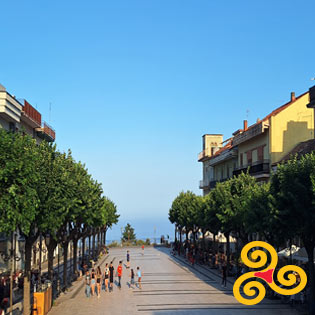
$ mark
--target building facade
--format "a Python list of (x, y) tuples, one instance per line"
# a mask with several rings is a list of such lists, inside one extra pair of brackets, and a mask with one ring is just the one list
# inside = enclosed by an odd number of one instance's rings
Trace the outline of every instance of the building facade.
[[(204, 196), (211, 191), (217, 182), (226, 180), (248, 170), (250, 175), (254, 176), (257, 181), (268, 181), (273, 168), (299, 144), (314, 138), (314, 110), (306, 106), (310, 102), (309, 91), (297, 97), (292, 91), (289, 102), (281, 106), (273, 111), (268, 115), (250, 126), (244, 121), (243, 128), (234, 132), (231, 138), (224, 142), (218, 144), (219, 149), (213, 154), (203, 155), (199, 154), (198, 161), (203, 163), (203, 179), (199, 186), (203, 191)], [(209, 153), (209, 150), (203, 141), (203, 150)]]
[[(52, 142), (55, 141), (55, 130), (45, 122), (42, 121), (42, 116), (30, 103), (23, 99), (18, 100), (15, 96), (10, 94), (3, 85), (0, 84), (0, 128), (13, 132), (17, 132), (19, 131), (29, 135), (35, 139), (38, 144), (42, 141)], [(6, 272), (10, 268), (8, 258), (12, 249), (21, 259), (14, 262), (14, 270), (24, 269), (23, 246), (24, 238), (16, 232), (9, 236), (0, 233), (0, 273)], [(40, 254), (39, 249), (39, 239), (34, 246), (32, 261), (34, 265), (38, 263)], [(47, 252), (43, 241), (42, 261), (46, 260)]]

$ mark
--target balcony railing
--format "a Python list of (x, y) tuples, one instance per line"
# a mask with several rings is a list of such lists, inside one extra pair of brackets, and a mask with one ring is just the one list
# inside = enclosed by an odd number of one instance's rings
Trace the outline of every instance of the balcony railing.
[(237, 176), (241, 174), (242, 172), (246, 172), (249, 167), (249, 174), (253, 176), (256, 176), (266, 174), (270, 174), (270, 161), (268, 160), (261, 160), (263, 161), (258, 161), (250, 165), (240, 167), (233, 171), (233, 175)]
[(41, 128), (36, 128), (37, 136), (49, 142), (53, 142), (55, 139), (55, 133), (54, 129), (45, 122), (44, 122)]
[(55, 133), (54, 129), (45, 122), (44, 123), (44, 133), (51, 137), (54, 141), (55, 139)]
[(229, 179), (230, 178), (223, 178), (225, 179), (215, 180), (200, 180), (199, 187), (201, 189), (213, 189), (216, 185), (217, 183), (222, 182), (223, 182)]
[(209, 188), (209, 181), (207, 180), (200, 180), (199, 185), (199, 187), (200, 189)]
[(247, 130), (237, 135), (233, 138), (233, 145), (237, 145), (244, 142), (249, 140), (261, 134), (267, 129), (269, 128), (269, 123), (265, 121), (260, 121), (262, 122), (258, 123), (252, 127), (251, 127)]
[(24, 116), (25, 116), (31, 120), (39, 127), (41, 126), (41, 114), (30, 104), (25, 100), (24, 101), (23, 112), (22, 112)]
[(207, 148), (198, 154), (198, 161), (201, 161), (206, 158), (211, 156), (211, 148), (209, 148), (211, 147)]

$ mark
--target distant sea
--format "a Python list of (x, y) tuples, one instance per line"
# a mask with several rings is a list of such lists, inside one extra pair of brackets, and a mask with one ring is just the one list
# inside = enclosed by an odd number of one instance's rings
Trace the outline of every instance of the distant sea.
[(134, 219), (128, 220), (120, 219), (117, 225), (115, 225), (107, 232), (106, 241), (107, 245), (113, 241), (120, 241), (121, 237), (121, 228), (124, 228), (128, 223), (135, 229), (136, 238), (144, 240), (148, 238), (153, 242), (155, 238), (157, 243), (160, 243), (160, 239), (163, 234), (166, 240), (169, 235), (169, 240), (172, 241), (174, 240), (174, 226), (169, 221), (167, 217), (158, 219), (154, 218), (150, 219), (144, 218), (146, 219)]

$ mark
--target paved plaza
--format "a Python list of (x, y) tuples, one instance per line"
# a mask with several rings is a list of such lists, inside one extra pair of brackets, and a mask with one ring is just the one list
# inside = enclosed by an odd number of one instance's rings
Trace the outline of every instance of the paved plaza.
[[(188, 264), (176, 258), (170, 256), (169, 249), (147, 247), (144, 251), (144, 256), (140, 248), (130, 248), (131, 260), (131, 268), (141, 267), (142, 273), (142, 289), (128, 287), (130, 271), (124, 267), (122, 281), (123, 285), (120, 291), (115, 284), (114, 291), (110, 293), (102, 291), (100, 298), (96, 296), (88, 298), (85, 295), (85, 286), (83, 286), (83, 280), (75, 284), (74, 288), (65, 296), (61, 297), (49, 313), (51, 315), (71, 315), (124, 314), (196, 314), (225, 315), (229, 314), (242, 315), (263, 315), (267, 314), (276, 315), (293, 315), (298, 313), (289, 306), (278, 301), (265, 300), (257, 306), (244, 306), (237, 302), (233, 296), (232, 289), (232, 282), (228, 283), (227, 288), (221, 288), (221, 280), (217, 272), (209, 270), (203, 267), (190, 268)], [(110, 255), (106, 257), (101, 266), (103, 271), (104, 263), (112, 261), (116, 270), (119, 260), (126, 262), (126, 249), (110, 249)]]

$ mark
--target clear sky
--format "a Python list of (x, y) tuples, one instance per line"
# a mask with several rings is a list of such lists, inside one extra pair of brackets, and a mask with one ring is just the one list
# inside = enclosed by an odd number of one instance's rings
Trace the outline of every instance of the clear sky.
[[(63, 150), (71, 148), (76, 159), (85, 162), (93, 176), (103, 183), (104, 192), (117, 204), (122, 219), (111, 238), (116, 238), (121, 225), (128, 221), (135, 226), (139, 236), (153, 236), (153, 227), (157, 226), (157, 235), (170, 232), (167, 217), (171, 202), (181, 190), (191, 190), (199, 194), (198, 182), (201, 178), (201, 164), (197, 162), (197, 155), (201, 150), (201, 141), (203, 133), (223, 133), (226, 139), (242, 125), (247, 115), (250, 124), (289, 100), (290, 92), (303, 93), (312, 85), (310, 78), (315, 76), (315, 4), (313, 0), (296, 1), (288, 0), (266, 1), (204, 0), (92, 0), (88, 1), (60, 0), (2, 0), (0, 30), (0, 81), (10, 93), (27, 100), (36, 107), (56, 130), (58, 149)], [(52, 109), (49, 115), (49, 102)]]

